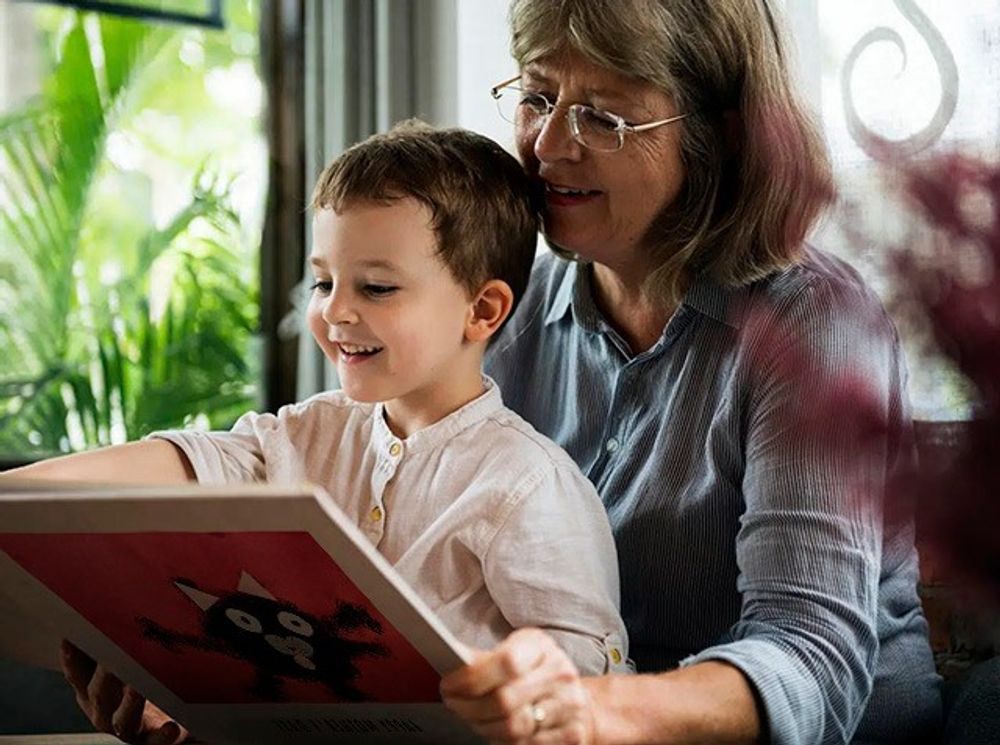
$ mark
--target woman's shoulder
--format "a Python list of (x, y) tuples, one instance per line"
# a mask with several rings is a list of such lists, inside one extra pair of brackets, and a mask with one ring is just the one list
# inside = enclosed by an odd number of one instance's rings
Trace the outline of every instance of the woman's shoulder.
[(843, 259), (807, 244), (797, 262), (750, 285), (746, 311), (757, 318), (771, 316), (776, 320), (786, 320), (811, 325), (855, 326), (873, 331), (894, 331), (894, 327), (878, 295), (855, 268)]
[(767, 370), (782, 376), (792, 372), (799, 374), (808, 371), (814, 385), (819, 385), (823, 376), (837, 377), (849, 373), (859, 379), (887, 381), (897, 387), (905, 378), (905, 360), (897, 329), (878, 296), (855, 268), (845, 261), (810, 246), (796, 264), (751, 285), (739, 335), (744, 357), (755, 371)]
[(818, 291), (830, 293), (833, 299), (861, 298), (878, 303), (877, 297), (858, 271), (845, 260), (811, 245), (806, 244), (798, 260), (783, 270), (771, 274), (755, 283), (753, 287), (755, 295), (768, 298), (771, 302), (792, 302), (798, 297), (810, 291)]

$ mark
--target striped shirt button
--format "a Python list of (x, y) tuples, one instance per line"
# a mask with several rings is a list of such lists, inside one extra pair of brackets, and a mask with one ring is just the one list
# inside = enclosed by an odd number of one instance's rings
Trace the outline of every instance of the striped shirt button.
[(381, 522), (383, 515), (383, 511), (379, 506), (375, 506), (370, 513), (370, 519), (374, 522)]
[(614, 453), (619, 449), (620, 445), (619, 441), (615, 438), (611, 437), (606, 443), (606, 450), (610, 453)]

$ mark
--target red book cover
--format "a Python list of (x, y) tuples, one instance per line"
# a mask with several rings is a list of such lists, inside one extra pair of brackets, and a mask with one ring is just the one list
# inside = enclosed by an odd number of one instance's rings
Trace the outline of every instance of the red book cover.
[(0, 494), (0, 589), (17, 604), (20, 616), (36, 617), (95, 657), (202, 737), (213, 742), (238, 741), (253, 732), (253, 742), (385, 741), (472, 742), (476, 740), (441, 706), (438, 688), (441, 674), (462, 664), (460, 646), (325, 493), (315, 487), (219, 489), (188, 487), (181, 489), (120, 489), (69, 494), (61, 491)]

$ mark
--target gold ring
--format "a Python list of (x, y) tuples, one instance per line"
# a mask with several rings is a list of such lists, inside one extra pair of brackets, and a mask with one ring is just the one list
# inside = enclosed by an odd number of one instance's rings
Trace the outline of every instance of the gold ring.
[(546, 719), (547, 713), (543, 706), (539, 704), (532, 704), (530, 707), (530, 711), (531, 717), (535, 724), (534, 732), (538, 733)]

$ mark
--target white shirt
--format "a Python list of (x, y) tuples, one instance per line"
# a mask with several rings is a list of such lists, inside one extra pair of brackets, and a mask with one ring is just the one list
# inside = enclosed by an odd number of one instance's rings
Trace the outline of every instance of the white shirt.
[(538, 626), (550, 633), (586, 675), (627, 670), (627, 635), (619, 613), (619, 578), (616, 552), (606, 514), (594, 488), (566, 453), (505, 406), (496, 383), (485, 377), (486, 393), (450, 415), (402, 440), (386, 424), (383, 405), (358, 403), (336, 390), (281, 408), (276, 415), (249, 413), (239, 419), (230, 432), (168, 431), (151, 435), (174, 443), (187, 455), (199, 482), (209, 484), (257, 481), (298, 483), (304, 480), (323, 486), (459, 639), (477, 648), (491, 648), (518, 627)]

